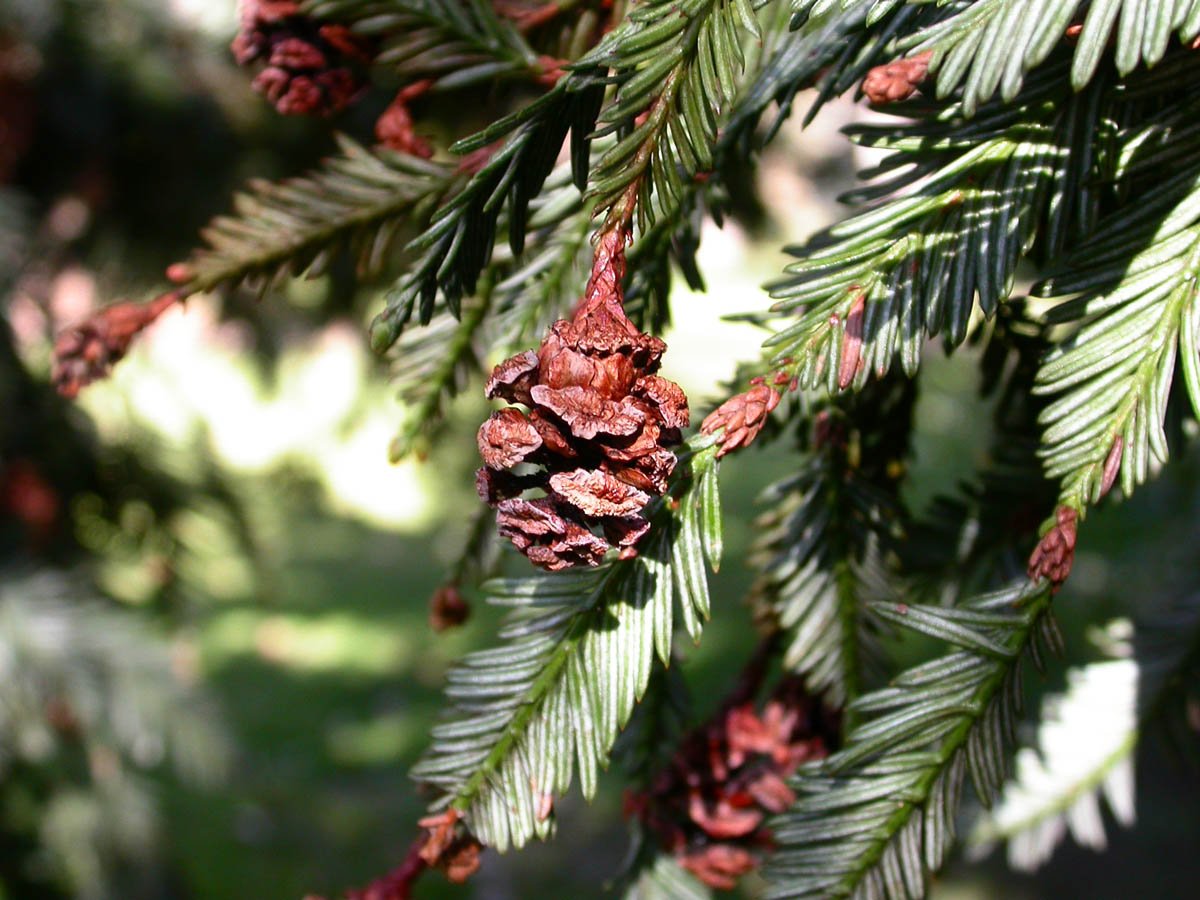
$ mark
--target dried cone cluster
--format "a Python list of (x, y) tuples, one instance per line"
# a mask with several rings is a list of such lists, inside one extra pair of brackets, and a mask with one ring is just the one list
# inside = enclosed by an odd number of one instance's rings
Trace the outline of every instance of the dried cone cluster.
[(478, 430), (478, 446), (485, 464), (476, 477), (480, 496), (497, 510), (498, 530), (536, 565), (551, 570), (598, 564), (613, 546), (629, 554), (650, 525), (641, 512), (653, 497), (664, 494), (677, 458), (669, 447), (678, 443), (689, 420), (687, 398), (679, 385), (655, 374), (666, 346), (660, 339), (640, 332), (623, 312), (621, 287), (627, 231), (617, 228), (602, 234), (587, 291), (573, 319), (554, 322), (539, 350), (520, 353), (497, 366), (487, 384), (486, 395), (525, 406), (527, 411), (511, 406), (494, 413)]
[(805, 692), (798, 678), (782, 680), (759, 713), (750, 699), (730, 705), (705, 726), (689, 735), (669, 764), (645, 792), (627, 797), (627, 812), (638, 817), (649, 831), (656, 835), (663, 848), (710, 887), (732, 890), (738, 877), (759, 865), (759, 851), (770, 846), (771, 836), (763, 824), (767, 816), (787, 810), (796, 797), (785, 781), (806, 761), (824, 757), (829, 750), (823, 734), (832, 731), (832, 723), (825, 720), (818, 702)]
[(253, 81), (254, 87), (268, 99), (282, 115), (314, 114), (328, 115), (342, 110), (357, 98), (365, 84), (364, 70), (372, 56), (368, 45), (344, 26), (318, 23), (302, 14), (299, 4), (293, 0), (241, 0), (241, 28), (233, 42), (232, 49), (239, 65), (262, 63), (266, 65)]

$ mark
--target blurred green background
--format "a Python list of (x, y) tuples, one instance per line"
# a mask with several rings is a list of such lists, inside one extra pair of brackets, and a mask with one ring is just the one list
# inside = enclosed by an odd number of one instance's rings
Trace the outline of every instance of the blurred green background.
[[(281, 119), (253, 91), (226, 51), (236, 23), (233, 0), (3, 0), (0, 24), (0, 898), (296, 898), (364, 885), (400, 862), (424, 803), (405, 773), (424, 745), (446, 667), (470, 648), (488, 644), (499, 617), (477, 605), (466, 628), (435, 636), (426, 603), (460, 548), (475, 512), (473, 429), (486, 410), (481, 397), (464, 397), (454, 408), (450, 430), (428, 460), (387, 465), (387, 444), (403, 412), (389, 390), (386, 367), (366, 352), (362, 333), (379, 298), (354, 288), (348, 268), (290, 286), (261, 305), (244, 296), (194, 298), (151, 329), (110, 381), (90, 388), (76, 405), (58, 400), (47, 385), (52, 335), (105, 302), (154, 294), (165, 263), (184, 257), (199, 229), (246, 179), (297, 173), (333, 147), (330, 122)], [(759, 338), (748, 326), (719, 324), (719, 316), (762, 307), (759, 285), (780, 267), (779, 244), (828, 222), (858, 163), (836, 131), (858, 112), (834, 105), (808, 133), (789, 132), (763, 165), (773, 222), (764, 236), (709, 229), (701, 258), (709, 293), (678, 292), (667, 372), (697, 398), (712, 397)], [(1008, 874), (999, 853), (985, 864), (955, 863), (934, 889), (936, 898), (1191, 897), (1200, 892), (1200, 791), (1195, 772), (1151, 745), (1138, 759), (1139, 824), (1129, 831), (1110, 827), (1111, 849), (1102, 856), (1067, 844), (1036, 877)], [(1132, 501), (1090, 517), (1076, 573), (1059, 603), (1073, 663), (1091, 657), (1085, 628), (1152, 604), (1167, 591), (1196, 588), (1200, 469), (1194, 455)], [(626, 850), (616, 774), (591, 807), (566, 799), (556, 842), (487, 862), (470, 884), (453, 889), (435, 875), (421, 882), (420, 897), (599, 897)], [(784, 441), (725, 469), (728, 563), (714, 582), (714, 622), (683, 665), (700, 698), (714, 697), (756, 640), (741, 599), (750, 577), (741, 559), (754, 531), (755, 495), (792, 464)], [(933, 349), (924, 372), (908, 499), (917, 508), (971, 476), (986, 450), (985, 406), (976, 398), (970, 358), (945, 360)], [(331, 123), (369, 141), (371, 115), (384, 97)], [(1030, 694), (1062, 684), (1062, 666)], [(898, 646), (897, 656), (911, 659), (928, 647)]]

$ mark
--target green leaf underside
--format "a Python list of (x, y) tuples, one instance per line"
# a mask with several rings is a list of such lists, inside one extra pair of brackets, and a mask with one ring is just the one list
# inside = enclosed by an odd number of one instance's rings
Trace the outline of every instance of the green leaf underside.
[(676, 597), (685, 629), (697, 641), (709, 611), (706, 566), (717, 567), (720, 554), (720, 525), (715, 448), (707, 439), (681, 467), (678, 509), (661, 502), (636, 558), (580, 572), (538, 575), (490, 583), (489, 601), (517, 608), (501, 634), (506, 644), (472, 654), (449, 674), (447, 692), (454, 704), (447, 721), (434, 727), (432, 747), (414, 769), (413, 776), (444, 791), (437, 808), (448, 805), (465, 813), (468, 827), (482, 843), (503, 850), (551, 832), (550, 799), (567, 791), (577, 768), (582, 791), (589, 799), (595, 791), (597, 772), (648, 683), (655, 656), (666, 665), (670, 658)]
[(1194, 731), (1187, 723), (1189, 701), (1200, 684), (1200, 594), (1184, 595), (1141, 617), (1133, 628), (1128, 620), (1116, 620), (1102, 633), (1101, 650), (1114, 657), (1069, 671), (1067, 691), (1044, 700), (1036, 747), (1019, 751), (1015, 776), (997, 806), (982, 816), (968, 839), (968, 851), (974, 859), (986, 855), (997, 842), (1008, 841), (1008, 860), (1013, 867), (1030, 871), (1048, 860), (1068, 829), (1078, 844), (1102, 851), (1107, 841), (1099, 804), (1102, 795), (1117, 824), (1127, 827), (1134, 823), (1134, 753), (1147, 732), (1163, 729), (1168, 734), (1183, 734), (1185, 744), (1192, 742)]
[(1048, 859), (1068, 828), (1079, 844), (1101, 851), (1105, 846), (1105, 832), (1100, 812), (1099, 795), (1102, 791), (1117, 822), (1127, 828), (1135, 820), (1132, 752), (1137, 744), (1137, 666), (1133, 659), (1107, 660), (1070, 671), (1067, 692), (1047, 698), (1043, 705), (1036, 750), (1026, 747), (1017, 754), (1014, 780), (1007, 785), (1000, 801), (979, 821), (967, 840), (972, 856), (984, 857), (999, 840), (1009, 842), (1008, 858), (1011, 866), (1030, 872)]
[[(915, 375), (926, 340), (941, 334), (950, 346), (964, 341), (976, 310), (989, 318), (1012, 292), (1018, 263), (1041, 241), (1047, 254), (1062, 246), (1067, 236), (1089, 231), (1094, 218), (1092, 189), (1082, 187), (1092, 168), (1092, 140), (1107, 127), (1098, 101), (1099, 90), (1063, 99), (1058, 88), (1061, 72), (1051, 70), (1033, 81), (1016, 107), (990, 106), (968, 121), (951, 111), (924, 123), (860, 127), (854, 134), (863, 144), (893, 151), (876, 171), (896, 174), (857, 193), (862, 199), (885, 198), (789, 252), (800, 257), (771, 288), (775, 332), (765, 344), (772, 365), (786, 365), (798, 374), (801, 386), (860, 389), (869, 377), (886, 375), (897, 356), (906, 375)], [(856, 305), (862, 308), (858, 350), (847, 330)], [(843, 353), (857, 352), (857, 367), (843, 367)], [(910, 110), (916, 116), (931, 111), (915, 101)]]
[(1200, 173), (1194, 167), (1163, 184), (1152, 207), (1168, 206), (1165, 214), (1145, 221), (1146, 207), (1120, 213), (1100, 224), (1095, 238), (1079, 247), (1062, 271), (1035, 288), (1035, 293), (1051, 297), (1082, 291), (1080, 295), (1060, 303), (1050, 313), (1051, 321), (1071, 323), (1075, 332), (1045, 357), (1034, 390), (1052, 399), (1040, 417), (1044, 428), (1042, 454), (1048, 476), (1061, 480), (1061, 502), (1080, 510), (1098, 501), (1104, 492), (1105, 474), (1116, 475), (1127, 496), (1169, 458), (1164, 422), (1178, 362), (1193, 412), (1200, 415), (1200, 312), (1196, 300), (1200, 261)]

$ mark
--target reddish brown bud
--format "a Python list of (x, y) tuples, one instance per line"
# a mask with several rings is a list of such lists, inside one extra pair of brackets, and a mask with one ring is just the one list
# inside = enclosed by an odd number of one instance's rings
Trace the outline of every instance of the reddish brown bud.
[(623, 517), (636, 514), (649, 502), (650, 496), (601, 470), (578, 469), (567, 473), (560, 472), (552, 475), (549, 480), (550, 486), (557, 496), (590, 518), (605, 517)]
[(185, 284), (191, 281), (195, 276), (194, 272), (188, 264), (180, 262), (176, 262), (168, 266), (165, 272), (166, 279), (174, 284), (181, 285)]
[(770, 770), (764, 770), (755, 777), (747, 786), (747, 790), (757, 804), (769, 812), (775, 814), (781, 813), (787, 809), (795, 802), (796, 796), (783, 778), (775, 772)]
[(479, 868), (481, 847), (477, 841), (459, 830), (458, 825), (461, 815), (457, 810), (450, 809), (442, 813), (421, 819), (418, 824), (427, 830), (427, 836), (419, 851), (419, 857), (428, 866), (441, 868), (450, 880), (457, 883), (463, 882)]
[(449, 849), (439, 862), (439, 866), (444, 872), (448, 880), (454, 883), (463, 883), (480, 868), (481, 845), (473, 839), (465, 839)]
[(325, 69), (329, 62), (319, 48), (299, 38), (290, 37), (281, 39), (273, 46), (268, 61), (270, 65), (286, 69)]
[(847, 316), (841, 350), (838, 378), (838, 388), (843, 390), (851, 384), (861, 367), (861, 352), (863, 337), (863, 324), (865, 305), (865, 295), (858, 294)]
[(515, 355), (496, 366), (485, 386), (485, 395), (490, 399), (500, 398), (508, 401), (531, 405), (530, 389), (537, 380), (538, 366), (538, 354), (531, 350)]
[(352, 59), (364, 64), (370, 64), (372, 60), (372, 55), (368, 46), (365, 41), (345, 26), (336, 24), (324, 24), (318, 27), (318, 35), (325, 43), (346, 58)]
[(427, 79), (403, 89), (381, 115), (375, 125), (375, 135), (379, 142), (388, 148), (422, 158), (430, 158), (433, 154), (433, 146), (415, 132), (413, 118), (408, 106), (409, 102), (433, 84), (432, 80)]
[(862, 84), (862, 91), (872, 103), (879, 105), (900, 101), (910, 97), (927, 76), (932, 52), (927, 51), (910, 58), (897, 60), (870, 69)]
[(1120, 471), (1123, 454), (1123, 436), (1116, 435), (1109, 452), (1106, 457), (1103, 469), (1100, 496), (1106, 495), (1112, 488)]
[(420, 851), (421, 858), (431, 865), (435, 865), (442, 855), (455, 839), (457, 827), (461, 815), (456, 809), (449, 809), (444, 812), (428, 816), (417, 821), (418, 825), (427, 831), (426, 839)]
[(179, 294), (167, 293), (146, 304), (127, 302), (114, 305), (101, 310), (91, 318), (62, 332), (55, 342), (52, 381), (60, 394), (73, 399), (83, 387), (107, 375), (111, 369), (127, 352), (134, 337), (181, 299)]
[(786, 678), (777, 685), (760, 716), (749, 697), (757, 693), (765, 671), (768, 650), (756, 655), (740, 677), (726, 706), (709, 722), (687, 735), (667, 767), (653, 778), (647, 791), (627, 798), (625, 806), (677, 861), (711, 886), (731, 890), (740, 876), (758, 865), (758, 850), (771, 842), (765, 823), (767, 814), (786, 810), (795, 798), (785, 781), (803, 761), (825, 755), (824, 728), (835, 723), (823, 723), (820, 704), (806, 692), (798, 678)]
[(666, 428), (679, 429), (686, 428), (690, 420), (688, 400), (685, 393), (679, 385), (658, 375), (650, 375), (638, 379), (633, 389), (634, 394), (647, 400), (654, 405), (663, 424)]
[(441, 632), (462, 625), (470, 616), (470, 607), (460, 592), (457, 584), (452, 582), (442, 586), (435, 591), (430, 601), (430, 624), (434, 631)]
[(702, 433), (710, 434), (724, 428), (724, 433), (717, 456), (721, 457), (731, 451), (748, 445), (754, 440), (781, 399), (779, 392), (764, 384), (758, 384), (741, 394), (735, 396), (726, 401), (705, 419), (700, 428)]
[(44, 544), (51, 536), (57, 523), (61, 509), (59, 494), (34, 463), (25, 459), (14, 459), (5, 467), (0, 467), (0, 512), (9, 515), (23, 526), (30, 542), (35, 545)]
[(497, 506), (497, 522), (500, 535), (507, 538), (532, 561), (541, 567), (554, 571), (572, 567), (579, 564), (598, 565), (609, 548), (607, 542), (596, 536), (576, 520), (564, 514), (559, 505), (549, 499), (526, 500), (515, 498), (501, 501)]
[(1053, 584), (1055, 592), (1069, 576), (1073, 564), (1077, 533), (1077, 512), (1073, 507), (1061, 506), (1056, 511), (1056, 523), (1042, 538), (1030, 557), (1028, 571), (1030, 579), (1036, 581), (1044, 577)]
[(718, 796), (715, 803), (709, 807), (699, 789), (694, 788), (689, 794), (689, 815), (693, 822), (710, 836), (719, 840), (742, 837), (755, 831), (763, 820), (763, 814), (757, 809), (735, 807), (726, 797)]

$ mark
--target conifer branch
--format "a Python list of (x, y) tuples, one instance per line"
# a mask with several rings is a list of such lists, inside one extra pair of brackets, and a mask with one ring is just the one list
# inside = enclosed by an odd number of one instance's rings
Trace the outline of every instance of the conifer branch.
[(235, 197), (234, 215), (218, 217), (201, 234), (209, 247), (196, 251), (188, 262), (171, 268), (170, 274), (181, 292), (191, 294), (248, 282), (260, 295), (286, 277), (303, 274), (313, 277), (323, 273), (336, 250), (349, 246), (364, 277), (380, 271), (395, 248), (401, 231), (421, 216), (421, 208), (437, 201), (451, 189), (455, 175), (451, 168), (412, 156), (385, 150), (369, 151), (344, 136), (339, 139), (340, 155), (326, 160), (322, 167), (306, 176), (277, 183), (253, 182), (250, 192)]
[(489, 80), (520, 75), (540, 76), (545, 72), (538, 55), (529, 45), (513, 22), (498, 15), (491, 0), (319, 0), (311, 0), (303, 6), (304, 13), (313, 17), (351, 26), (358, 35), (380, 39), (381, 44), (374, 59), (378, 64), (391, 67), (406, 81), (434, 77), (442, 88), (457, 88)]
[(1007, 841), (1009, 864), (1029, 872), (1047, 861), (1068, 829), (1079, 844), (1101, 851), (1107, 843), (1099, 803), (1102, 793), (1118, 824), (1127, 827), (1135, 822), (1134, 781), (1134, 753), (1146, 733), (1170, 721), (1186, 719), (1186, 707), (1200, 680), (1200, 596), (1194, 595), (1172, 602), (1165, 611), (1140, 621), (1129, 638), (1130, 623), (1124, 619), (1109, 624), (1104, 637), (1106, 653), (1115, 657), (1069, 671), (1067, 691), (1044, 700), (1036, 747), (1021, 750), (1016, 759), (1017, 774), (999, 803), (978, 821), (967, 842), (972, 858), (985, 856), (998, 842)]
[[(876, 637), (880, 624), (868, 602), (891, 595), (884, 559), (898, 538), (902, 520), (896, 488), (906, 452), (914, 394), (908, 381), (895, 379), (869, 389), (850, 402), (832, 401), (816, 410), (807, 461), (799, 473), (772, 487), (766, 498), (776, 506), (759, 522), (763, 536), (753, 555), (760, 572), (750, 598), (758, 618), (767, 618), (784, 633), (783, 667), (804, 677), (807, 687), (836, 708), (843, 708), (863, 691), (870, 674), (878, 671), (880, 660)], [(877, 430), (881, 422), (889, 424), (886, 433)]]
[(751, 0), (688, 0), (682, 5), (674, 0), (656, 0), (634, 9), (625, 23), (581, 62), (613, 70), (619, 85), (614, 99), (600, 118), (597, 136), (616, 132), (621, 139), (603, 155), (592, 172), (588, 196), (612, 223), (630, 217), (635, 205), (642, 231), (652, 225), (656, 215), (676, 205), (685, 185), (693, 176), (711, 169), (718, 127), (737, 93), (746, 60), (742, 35), (760, 41), (761, 33)]
[[(856, 128), (855, 137), (866, 145), (894, 151), (875, 173), (898, 173), (855, 194), (854, 199), (875, 199), (874, 205), (789, 252), (801, 257), (771, 289), (775, 319), (788, 317), (766, 343), (771, 368), (786, 364), (804, 387), (824, 386), (831, 391), (860, 388), (872, 374), (882, 378), (897, 356), (906, 375), (915, 374), (926, 338), (942, 334), (950, 346), (965, 340), (975, 308), (989, 318), (1012, 291), (1017, 263), (1032, 251), (1047, 218), (1045, 241), (1053, 247), (1057, 234), (1089, 230), (1092, 213), (1087, 196), (1078, 194), (1078, 185), (1089, 177), (1092, 157), (1075, 151), (1103, 127), (1095, 95), (1085, 94), (1063, 100), (1056, 86), (1060, 72), (1047, 72), (1031, 86), (1017, 107), (991, 106), (970, 121), (952, 113), (918, 125)], [(929, 109), (913, 102), (904, 111), (920, 116)]]
[(435, 809), (448, 808), (464, 815), (467, 827), (482, 843), (502, 850), (550, 833), (553, 797), (568, 790), (577, 763), (581, 787), (587, 798), (595, 792), (596, 773), (647, 685), (655, 652), (665, 664), (670, 657), (676, 595), (688, 634), (697, 640), (709, 606), (705, 566), (717, 566), (720, 550), (715, 451), (709, 441), (692, 441), (693, 455), (676, 470), (676, 501), (662, 501), (652, 516), (653, 532), (642, 542), (638, 556), (595, 569), (497, 582), (490, 586), (490, 602), (518, 607), (514, 617), (501, 633), (507, 644), (470, 655), (450, 674), (448, 692), (454, 702), (451, 720), (433, 729), (433, 745), (412, 774), (445, 792)]
[(1037, 662), (1045, 648), (1055, 648), (1060, 640), (1048, 612), (1049, 584), (1033, 585), (1022, 581), (953, 609), (890, 603), (875, 605), (876, 613), (894, 622), (956, 645), (956, 652), (902, 673), (888, 687), (859, 698), (852, 706), (862, 717), (841, 750), (820, 764), (801, 771), (795, 785), (800, 799), (780, 820), (775, 833), (781, 847), (766, 869), (772, 898), (810, 897), (917, 898), (924, 896), (929, 874), (941, 866), (954, 837), (954, 822), (964, 776), (969, 774), (981, 801), (988, 804), (1001, 788), (1020, 703), (1020, 662), (1027, 654)]
[(567, 133), (571, 134), (572, 171), (577, 185), (585, 182), (592, 130), (604, 96), (603, 82), (578, 85), (570, 79), (563, 79), (540, 99), (451, 148), (466, 155), (459, 169), (468, 177), (463, 186), (433, 214), (424, 233), (405, 248), (413, 258), (407, 272), (388, 293), (387, 307), (372, 324), (371, 341), (379, 353), (394, 344), (414, 311), (424, 325), (434, 316), (439, 293), (446, 308), (457, 317), (462, 296), (474, 294), (480, 275), (491, 261), (501, 212), (506, 211), (510, 246), (515, 256), (524, 250), (529, 205), (550, 174)]
[(1168, 446), (1164, 425), (1177, 359), (1182, 364), (1185, 385), (1195, 413), (1200, 414), (1200, 336), (1196, 294), (1200, 272), (1200, 176), (1194, 168), (1166, 182), (1155, 201), (1119, 212), (1099, 226), (1096, 238), (1080, 246), (1063, 274), (1050, 278), (1034, 289), (1041, 296), (1061, 296), (1081, 291), (1082, 295), (1055, 307), (1051, 321), (1078, 323), (1075, 333), (1048, 354), (1038, 375), (1037, 391), (1054, 398), (1043, 412), (1045, 472), (1061, 481), (1061, 503), (1081, 512), (1099, 500), (1119, 480), (1125, 495), (1147, 480), (1154, 466), (1167, 462)]
[(1187, 45), (1200, 33), (1200, 6), (1190, 0), (1106, 0), (1097, 3), (1067, 2), (1060, 0), (982, 0), (966, 4), (929, 4), (921, 0), (793, 0), (794, 23), (812, 28), (827, 24), (834, 15), (857, 16), (867, 25), (882, 23), (908, 9), (926, 7), (926, 21), (916, 28), (910, 22), (892, 46), (895, 55), (933, 54), (929, 67), (936, 80), (937, 95), (945, 98), (961, 87), (963, 110), (968, 117), (998, 92), (1006, 103), (1016, 99), (1027, 75), (1065, 44), (1073, 44), (1069, 82), (1077, 92), (1091, 82), (1105, 57), (1111, 53), (1117, 73), (1125, 77), (1140, 65), (1151, 68), (1163, 59), (1173, 37)]

